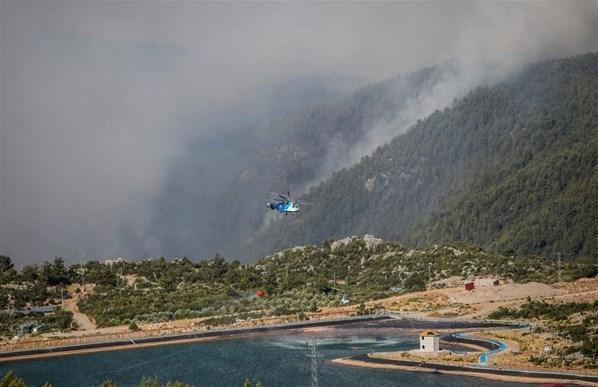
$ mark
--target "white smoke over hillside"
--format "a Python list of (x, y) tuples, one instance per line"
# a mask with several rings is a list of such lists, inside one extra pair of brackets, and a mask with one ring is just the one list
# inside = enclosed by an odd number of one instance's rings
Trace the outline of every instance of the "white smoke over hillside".
[[(89, 257), (159, 255), (171, 256), (170, 245), (153, 237), (152, 198), (159, 192), (176, 191), (195, 183), (199, 191), (209, 189), (210, 181), (184, 182), (171, 179), (189, 143), (226, 131), (220, 112), (236, 111), (235, 122), (251, 121), (253, 113), (229, 107), (242, 106), (265, 88), (305, 74), (344, 74), (350, 79), (381, 80), (438, 63), (454, 63), (458, 67), (409, 104), (397, 117), (374, 124), (366, 139), (349, 152), (338, 152), (329, 160), (325, 175), (360, 158), (434, 110), (443, 108), (475, 86), (497, 82), (532, 61), (598, 50), (598, 2), (463, 3), (459, 2), (401, 3), (228, 3), (172, 2), (34, 2), (4, 1), (0, 3), (0, 70), (1, 74), (0, 155), (0, 254), (10, 255), (19, 264), (62, 256), (71, 261), (84, 248)], [(182, 229), (174, 231), (191, 239), (198, 230)], [(184, 252), (194, 259), (198, 254), (191, 250)], [(200, 199), (183, 205), (194, 207)], [(212, 160), (200, 160), (209, 167)], [(166, 224), (173, 219), (158, 219)]]
[(391, 121), (382, 121), (371, 130), (366, 140), (361, 143), (343, 160), (335, 160), (337, 164), (334, 169), (350, 165), (415, 124), (417, 120), (445, 107), (451, 106), (453, 99), (461, 97), (476, 87), (492, 85), (507, 78), (529, 64), (543, 60), (556, 58), (595, 49), (598, 39), (598, 2), (579, 3), (572, 8), (562, 3), (540, 4), (518, 4), (482, 3), (472, 4), (474, 11), (474, 17), (468, 17), (450, 45), (452, 53), (449, 64), (444, 66), (440, 79), (415, 98)]

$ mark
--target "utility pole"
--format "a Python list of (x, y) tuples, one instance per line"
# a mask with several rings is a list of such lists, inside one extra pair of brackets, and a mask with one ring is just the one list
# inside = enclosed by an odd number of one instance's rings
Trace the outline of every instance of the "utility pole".
[(320, 357), (322, 357), (322, 354), (318, 353), (316, 350), (316, 338), (314, 337), (312, 342), (310, 354), (309, 352), (306, 356), (310, 358), (311, 358), (311, 374), (310, 387), (318, 387), (318, 377), (317, 368), (318, 364), (317, 364), (319, 356)]
[(121, 289), (122, 283), (121, 284), (121, 279), (123, 275), (122, 266), (119, 270), (119, 273), (117, 277), (117, 286), (120, 290)]
[(80, 250), (81, 258), (80, 268), (81, 282), (82, 290), (84, 293), (85, 289), (84, 270), (85, 255), (85, 251), (84, 250)]
[(431, 267), (432, 263), (430, 262), (428, 262), (428, 288), (431, 289)]
[(558, 260), (557, 264), (558, 272), (558, 281), (560, 284), (561, 280), (561, 252), (558, 252), (557, 254)]

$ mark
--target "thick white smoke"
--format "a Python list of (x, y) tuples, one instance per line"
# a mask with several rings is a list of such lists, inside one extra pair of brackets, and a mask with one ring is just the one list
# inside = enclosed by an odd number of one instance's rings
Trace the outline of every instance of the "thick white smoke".
[[(135, 256), (148, 253), (169, 255), (150, 235), (149, 197), (166, 189), (167, 176), (186, 145), (197, 136), (223, 129), (210, 120), (216, 111), (232, 104), (240, 104), (262, 86), (304, 74), (341, 74), (380, 80), (436, 64), (455, 60), (460, 70), (417, 98), (391, 122), (378, 122), (360, 146), (329, 161), (328, 171), (350, 164), (435, 109), (441, 109), (474, 86), (496, 82), (531, 61), (598, 50), (598, 2), (512, 2), (346, 3), (44, 2), (4, 1), (0, 3), (0, 70), (1, 74), (0, 155), (0, 254), (10, 255), (20, 263), (38, 261), (60, 255), (72, 260), (83, 247), (90, 257)], [(122, 229), (135, 230), (135, 235), (124, 233)]]

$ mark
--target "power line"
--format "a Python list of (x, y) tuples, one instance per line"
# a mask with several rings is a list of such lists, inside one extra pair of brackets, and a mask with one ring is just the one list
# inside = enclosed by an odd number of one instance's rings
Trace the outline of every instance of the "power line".
[(84, 293), (85, 289), (85, 281), (84, 274), (85, 268), (84, 270), (85, 258), (85, 252), (82, 248), (80, 251), (81, 257), (80, 272), (81, 278), (81, 282), (82, 290)]
[(432, 263), (430, 262), (428, 262), (428, 287), (430, 290), (432, 286), (431, 285), (431, 267)]
[(311, 351), (305, 356), (311, 358), (311, 372), (310, 387), (318, 387), (318, 374), (317, 370), (318, 364), (318, 358), (323, 356), (321, 354), (316, 351), (317, 345), (315, 336), (312, 340)]
[(558, 281), (560, 284), (561, 280), (561, 252), (558, 252), (557, 254), (558, 262), (557, 260), (558, 276)]

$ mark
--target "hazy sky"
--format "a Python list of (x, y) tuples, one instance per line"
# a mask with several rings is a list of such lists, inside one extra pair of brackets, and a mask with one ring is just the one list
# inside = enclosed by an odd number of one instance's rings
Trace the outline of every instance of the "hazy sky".
[(463, 62), (476, 82), (490, 82), (530, 61), (598, 50), (598, 2), (471, 3), (467, 2), (399, 3), (294, 3), (104, 2), (2, 1), (0, 7), (0, 254), (10, 255), (19, 264), (40, 261), (59, 255), (73, 262), (81, 248), (91, 257), (125, 256), (139, 250), (120, 238), (123, 223), (143, 228), (149, 220), (146, 200), (161, 188), (167, 168), (193, 135), (192, 119), (250, 95), (258, 86), (305, 74), (343, 74), (377, 80), (453, 59)]

